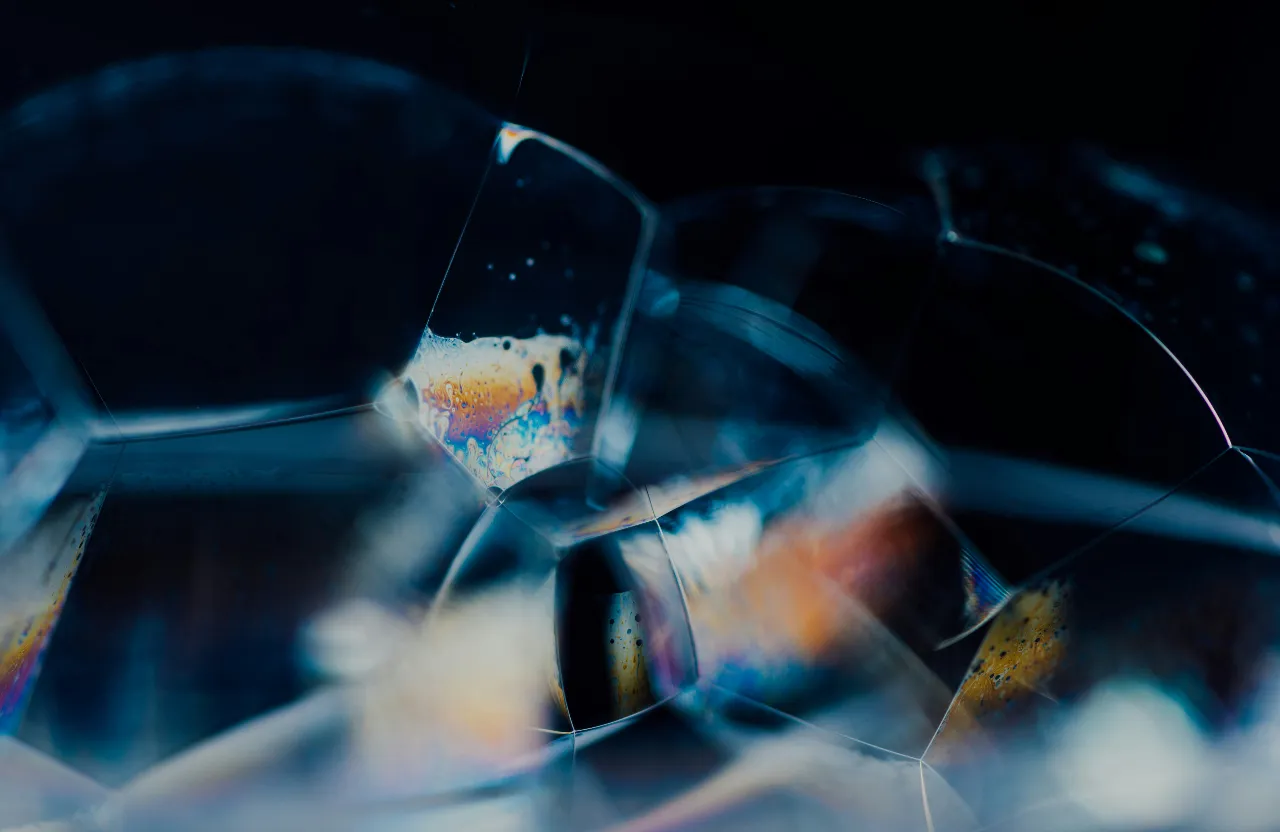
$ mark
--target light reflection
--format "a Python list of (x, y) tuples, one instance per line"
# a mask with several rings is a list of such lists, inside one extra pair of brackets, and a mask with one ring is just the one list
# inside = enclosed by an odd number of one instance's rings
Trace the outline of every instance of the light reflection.
[[(42, 819), (76, 817), (85, 804), (142, 828), (334, 828), (359, 818), (528, 830), (548, 827), (547, 802), (572, 803), (584, 779), (626, 772), (593, 810), (596, 827), (639, 830), (718, 821), (780, 795), (797, 800), (806, 818), (914, 829), (971, 829), (1063, 805), (1059, 827), (1260, 829), (1274, 821), (1276, 703), (1255, 692), (1275, 675), (1274, 577), (1278, 516), (1261, 460), (1225, 485), (1212, 477), (1243, 458), (1219, 444), (1228, 423), (1179, 358), (1110, 291), (983, 238), (967, 192), (953, 191), (941, 156), (929, 168), (946, 243), (940, 284), (969, 301), (1053, 285), (1040, 299), (1085, 297), (1177, 382), (1169, 417), (1215, 425), (1208, 459), (1193, 448), (1161, 472), (1190, 478), (1137, 477), (1150, 460), (1116, 451), (1107, 471), (1071, 464), (1073, 431), (992, 431), (1023, 426), (998, 403), (954, 396), (924, 416), (870, 379), (903, 369), (926, 389), (947, 382), (909, 350), (925, 333), (827, 315), (820, 327), (823, 255), (865, 249), (902, 231), (903, 215), (827, 191), (791, 205), (776, 189), (757, 195), (762, 228), (737, 255), (731, 268), (699, 274), (679, 256), (652, 273), (645, 263), (658, 214), (598, 163), (542, 133), (493, 121), (494, 163), (509, 168), (528, 139), (627, 204), (613, 253), (631, 269), (604, 275), (611, 319), (584, 332), (562, 308), (537, 310), (564, 330), (475, 325), (470, 339), (424, 330), (412, 358), (376, 392), (375, 411), (413, 429), (398, 437), (365, 429), (337, 455), (337, 435), (299, 427), (318, 416), (359, 419), (324, 398), (195, 411), (93, 412), (46, 435), (32, 397), (4, 410), (4, 510), (26, 501), (31, 509), (0, 530), (0, 731), (13, 729), (104, 498), (62, 492), (83, 463), (105, 464), (104, 445), (124, 445), (112, 477), (132, 498), (139, 457), (171, 475), (122, 506), (128, 526), (145, 527), (199, 465), (177, 466), (172, 455), (250, 457), (303, 473), (278, 490), (311, 495), (317, 515), (357, 493), (363, 500), (339, 569), (316, 568), (312, 593), (283, 627), (306, 678), (298, 695), (166, 759), (109, 795), (102, 788), (76, 808), (22, 807)], [(501, 259), (477, 243), (501, 289), (560, 297), (575, 275), (600, 276), (557, 239)], [(695, 367), (715, 344), (729, 383), (711, 396), (673, 365), (627, 376), (655, 353), (633, 350), (627, 333), (655, 323), (705, 329), (680, 358)], [(1105, 186), (1165, 215), (1186, 218), (1202, 205), (1136, 170), (1113, 165), (1094, 172)], [(218, 621), (235, 614), (246, 566), (217, 594), (226, 552), (202, 552), (208, 529), (192, 528), (171, 555), (218, 565), (202, 576)], [(1174, 589), (1189, 594), (1191, 646), (1144, 623)], [(1173, 271), (1185, 255), (1159, 235), (1125, 242), (1126, 257)], [(1211, 598), (1205, 577), (1170, 552), (1190, 544), (1214, 555), (1233, 590)], [(319, 489), (343, 457), (389, 459), (387, 467)], [(1138, 434), (1105, 412), (1090, 429), (1121, 450)], [(44, 771), (38, 756), (7, 740), (14, 771)], [(882, 281), (878, 261), (856, 259), (839, 277)], [(263, 644), (235, 645), (234, 677), (246, 676)], [(509, 186), (523, 198), (555, 181), (523, 171)], [(103, 76), (99, 99), (128, 96), (128, 73)], [(1067, 348), (1053, 353), (1081, 381), (1097, 371)], [(676, 394), (693, 412), (665, 412), (653, 374)], [(938, 352), (963, 364), (970, 342), (955, 337)], [(991, 336), (980, 305), (959, 327)], [(449, 454), (413, 456), (413, 440), (426, 438)], [(1259, 292), (1262, 282), (1241, 270), (1232, 291)], [(31, 788), (53, 794), (69, 779), (59, 773)], [(727, 203), (715, 195), (700, 202), (703, 222)], [(449, 306), (455, 321), (478, 307), (465, 297)], [(29, 127), (44, 122), (28, 105), (17, 118)], [(630, 482), (633, 469), (677, 474)], [(248, 490), (229, 476), (221, 491)], [(273, 563), (268, 539), (256, 559)], [(188, 489), (203, 501), (218, 488)]]
[(488, 337), (467, 341), (437, 336), (427, 329), (418, 348), (402, 375), (378, 396), (384, 412), (416, 421), (428, 434), (436, 439), (486, 487), (507, 488), (529, 475), (570, 459), (576, 437), (586, 418), (584, 376), (594, 348), (594, 337), (539, 335), (530, 338)]

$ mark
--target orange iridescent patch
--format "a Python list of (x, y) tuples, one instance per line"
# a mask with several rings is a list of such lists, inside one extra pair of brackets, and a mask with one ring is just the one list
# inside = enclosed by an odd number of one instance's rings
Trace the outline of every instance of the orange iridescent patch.
[(1046, 687), (1063, 661), (1067, 644), (1067, 606), (1070, 595), (1068, 585), (1060, 581), (1053, 581), (1019, 593), (993, 621), (926, 757), (933, 764), (954, 759), (977, 741), (974, 736), (986, 721), (1031, 696), (1046, 695)]
[(914, 563), (930, 532), (928, 511), (913, 501), (893, 501), (845, 523), (834, 523), (801, 515), (778, 523), (764, 532), (751, 567), (727, 585), (697, 588), (689, 593), (689, 609), (702, 666), (757, 667), (767, 676), (787, 676), (798, 667), (816, 665), (841, 645), (865, 635), (860, 629), (864, 614), (894, 602), (892, 575)]
[(403, 373), (381, 397), (411, 402), (409, 416), (441, 442), (451, 454), (486, 486), (508, 487), (526, 476), (570, 459), (586, 410), (584, 379), (591, 346), (575, 336), (540, 334), (530, 338), (486, 337), (465, 341), (437, 336), (428, 331)]

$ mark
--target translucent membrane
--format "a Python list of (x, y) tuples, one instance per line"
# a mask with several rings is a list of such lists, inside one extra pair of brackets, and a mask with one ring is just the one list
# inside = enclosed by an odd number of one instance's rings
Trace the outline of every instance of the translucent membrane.
[[(1103, 794), (1067, 795), (1080, 777), (1059, 745), (1075, 735), (1057, 732), (1062, 723), (1074, 725), (1069, 731), (1103, 730), (1103, 713), (1083, 710), (1086, 704), (1127, 679), (1148, 687), (1134, 692), (1160, 700), (1146, 708), (1173, 707), (1170, 725), (1147, 735), (1139, 726), (1108, 729), (1121, 746), (1110, 750), (1089, 739), (1101, 754), (1118, 755), (1143, 774), (1109, 774), (1127, 803), (1141, 813), (1146, 797), (1139, 776), (1158, 785), (1187, 768), (1214, 767), (1217, 751), (1202, 746), (1202, 736), (1238, 730), (1240, 710), (1256, 700), (1259, 679), (1268, 679), (1278, 631), (1272, 603), (1277, 575), (1276, 542), (1260, 540), (1255, 528), (1274, 528), (1275, 506), (1272, 496), (1242, 454), (1226, 453), (1165, 499), (1037, 579), (1008, 604), (976, 647), (971, 665), (944, 722), (924, 758), (958, 787), (973, 806), (989, 817), (1009, 819), (1041, 810), (1045, 800), (1065, 800), (1065, 812), (1107, 813), (1119, 804)], [(1172, 809), (1180, 817), (1194, 817), (1211, 806), (1208, 792), (1186, 792), (1188, 805)], [(1078, 821), (1078, 828), (1094, 828), (1095, 820)], [(1195, 726), (1186, 734), (1179, 719)]]
[(82, 386), (80, 375), (44, 318), (39, 307), (26, 292), (0, 250), (0, 554), (19, 541), (41, 517), (60, 492), (85, 451), (91, 430), (92, 404)]
[(0, 770), (4, 775), (0, 792), (0, 823), (5, 828), (28, 828), (49, 818), (86, 816), (106, 798), (106, 790), (75, 770), (26, 746), (11, 738), (0, 738)]
[[(937, 517), (911, 479), (874, 442), (861, 448), (827, 453), (783, 463), (677, 510), (661, 521), (664, 544), (686, 599), (699, 675), (706, 683), (799, 715), (825, 713), (833, 730), (905, 753), (920, 753), (930, 733), (942, 689), (917, 654), (930, 655), (935, 645), (979, 625), (988, 614), (965, 589), (966, 552)], [(882, 711), (890, 702), (897, 713), (891, 720)]]
[(1236, 443), (1248, 446), (1274, 447), (1272, 368), (1267, 333), (1277, 312), (1270, 298), (1278, 251), (1270, 219), (1199, 189), (1167, 168), (1118, 158), (1097, 147), (1005, 148), (955, 148), (936, 155), (933, 180), (944, 189), (949, 210), (948, 230), (1055, 266), (1102, 293), (1162, 342), (1203, 388)]
[(0, 257), (0, 568), (4, 576), (0, 590), (0, 737), (14, 734), (32, 694), (52, 634), (98, 518), (110, 478), (101, 472), (74, 480), (73, 473), (81, 463), (92, 434), (93, 403), (83, 387), (81, 375), (7, 261)]
[[(1212, 460), (1227, 444), (1221, 425), (1194, 382), (1159, 343), (1106, 299), (1068, 277), (1010, 254), (963, 242), (943, 244), (936, 289), (922, 311), (919, 327), (904, 354), (902, 375), (894, 389), (899, 403), (927, 433), (945, 446), (1108, 475), (1149, 488), (1115, 488), (1088, 511), (1059, 523), (1046, 510), (1042, 523), (1019, 507), (1034, 500), (1040, 484), (1052, 488), (1057, 480), (1068, 495), (1073, 491), (1067, 476), (1018, 474), (974, 461), (953, 483), (957, 501), (973, 500), (980, 490), (1004, 490), (989, 506), (957, 507), (955, 520), (985, 554), (1015, 582), (1059, 558), (1101, 530), (1141, 510)], [(1000, 518), (1023, 513), (1011, 523)]]
[[(139, 829), (384, 829), (429, 826), (505, 829), (833, 828), (953, 829), (1195, 826), (1248, 829), (1249, 811), (1207, 798), (1229, 786), (1208, 762), (1264, 758), (1261, 728), (1278, 722), (1263, 679), (1274, 677), (1278, 456), (1232, 384), (1226, 409), (1168, 330), (1174, 322), (1126, 296), (1226, 237), (1212, 204), (1092, 156), (1071, 157), (1067, 178), (980, 157), (934, 156), (924, 170), (939, 220), (840, 193), (757, 188), (692, 197), (658, 211), (594, 161), (551, 137), (493, 118), (415, 76), (369, 62), (299, 51), (238, 50), (165, 57), (109, 70), (30, 101), (11, 116), (0, 147), (0, 224), (11, 250), (2, 282), (0, 538), (0, 728), (14, 731), (42, 653), (48, 664), (19, 738), (81, 767), (109, 788), (88, 787), (16, 741), (0, 757), (25, 799), (2, 801), (3, 823), (69, 819)], [(1058, 182), (1081, 203), (1039, 230), (1022, 225), (1021, 182)], [(1133, 254), (1122, 293), (1097, 272), (1113, 260), (1063, 260), (1095, 239)], [(101, 559), (61, 609), (108, 485), (112, 494), (87, 556)], [(1262, 257), (1230, 285), (1242, 298), (1259, 289)], [(1185, 253), (1170, 240), (1179, 216), (1199, 229)], [(1132, 237), (1154, 210), (1166, 224)]]
[[(751, 189), (693, 198), (665, 208), (640, 301), (617, 396), (604, 422), (610, 444), (601, 454), (642, 484), (689, 472), (766, 460), (872, 431), (885, 404), (885, 384), (929, 274), (930, 252), (920, 242), (912, 219), (889, 207), (835, 192), (776, 189)], [(863, 281), (880, 300), (874, 309), (835, 301)], [(629, 455), (637, 443), (647, 452)], [(696, 353), (698, 362), (681, 360)]]
[[(594, 424), (625, 332), (634, 286), (646, 253), (651, 221), (641, 199), (598, 166), (554, 140), (514, 125), (500, 131), (492, 164), (437, 295), (423, 340), (401, 380), (419, 402), (419, 419), (487, 486), (506, 487), (533, 472), (586, 453), (592, 447)], [(483, 338), (465, 344), (449, 338), (476, 334), (483, 324)]]
[(4, 589), (0, 591), (0, 681), (0, 732), (11, 735), (30, 695), (50, 638), (101, 511), (105, 493), (104, 489), (96, 495), (82, 498), (66, 498), (56, 501), (44, 520), (5, 553), (2, 561), (6, 577)]
[(71, 353), (81, 360), (112, 412), (246, 405), (340, 395), (366, 400), (374, 368), (391, 369), (411, 353), (485, 170), (500, 123), (468, 104), (409, 74), (372, 62), (310, 52), (241, 49), (159, 57), (116, 67), (27, 101), (11, 115), (3, 155), (3, 206), (13, 256)]
[[(906, 314), (896, 314), (892, 290), (869, 296), (899, 336), (887, 350), (826, 318), (814, 343), (889, 387), (892, 396), (845, 397), (844, 411), (805, 388), (820, 365), (829, 376), (815, 387), (847, 391), (813, 355), (781, 346), (823, 311), (796, 312), (805, 278), (821, 281), (816, 253), (836, 235), (807, 235), (800, 221), (774, 239), (757, 217), (777, 202), (776, 192), (701, 198), (671, 211), (692, 229), (660, 236), (653, 263), (675, 251), (693, 252), (646, 280), (635, 328), (638, 371), (621, 388), (636, 391), (627, 414), (636, 447), (678, 447), (670, 468), (714, 469), (732, 458), (770, 460), (760, 472), (664, 514), (664, 540), (687, 600), (701, 683), (697, 697), (677, 699), (708, 737), (744, 756), (801, 727), (910, 758), (924, 814), (916, 828), (971, 828), (1045, 814), (1048, 805), (1064, 829), (1123, 820), (1103, 797), (1080, 792), (1053, 727), (1072, 704), (1119, 677), (1157, 679), (1161, 694), (1214, 725), (1251, 697), (1279, 631), (1250, 599), (1268, 597), (1276, 540), (1275, 465), (1268, 453), (1230, 449), (1229, 426), (1186, 363), (1100, 284), (964, 235), (964, 199), (952, 202), (945, 169), (928, 170), (943, 222), (935, 244), (924, 243)], [(927, 677), (956, 692), (950, 706), (927, 716), (924, 742), (891, 736), (910, 725), (903, 694), (877, 664), (875, 691), (897, 691), (880, 702), (847, 684), (823, 701), (821, 650), (770, 650), (791, 631), (852, 637), (854, 616), (822, 626), (824, 570), (798, 556), (779, 561), (787, 570), (766, 569), (770, 524), (785, 528), (786, 510), (772, 515), (752, 488), (792, 464), (778, 448), (811, 449), (839, 434), (856, 449), (871, 434), (870, 447), (890, 459), (951, 544), (952, 570), (924, 569), (942, 593), (892, 595), (894, 581), (875, 575), (877, 614), (882, 656), (912, 656), (910, 627), (939, 621), (940, 609), (975, 622), (921, 660), (913, 690), (928, 690)], [(798, 759), (765, 775), (744, 764), (722, 763), (682, 791), (630, 811), (622, 829), (674, 828), (693, 821), (731, 824), (765, 811), (760, 801), (815, 778)], [(781, 398), (801, 415), (787, 420), (765, 384), (713, 387), (728, 366), (754, 381), (749, 359), (722, 348), (728, 319), (761, 316), (775, 336), (755, 339), (748, 326), (736, 326), (739, 337), (788, 368)], [(682, 329), (661, 327), (691, 307), (707, 329), (711, 370), (701, 386), (672, 384), (659, 357)], [(1131, 778), (1134, 803), (1188, 765), (1188, 744), (1166, 760), (1135, 736), (1132, 754), (1142, 756), (1149, 773)], [(792, 550), (836, 553), (811, 515), (780, 538)], [(704, 610), (716, 579), (734, 587), (731, 607), (759, 599), (756, 611)], [(725, 390), (691, 419), (680, 391)], [(824, 493), (822, 477), (794, 477), (800, 506)], [(804, 608), (776, 604), (794, 581), (809, 582)], [(930, 450), (934, 474), (922, 476), (904, 435)], [(635, 453), (627, 471), (660, 480), (649, 454)], [(1208, 604), (1204, 613), (1180, 620), (1192, 637), (1159, 616)], [(1204, 662), (1213, 649), (1233, 656), (1213, 669)], [(758, 263), (768, 264), (777, 281), (749, 276)], [(841, 779), (834, 764), (824, 768), (852, 794), (855, 778)], [(858, 524), (857, 502), (842, 500), (847, 519)], [(858, 417), (847, 402), (873, 402), (866, 416)], [(889, 436), (883, 429), (894, 422), (914, 426)], [(1136, 254), (1154, 264), (1159, 255), (1149, 246)], [(851, 562), (870, 566), (865, 546)], [(724, 434), (747, 437), (725, 449)]]
[[(591, 759), (599, 749), (589, 748), (580, 753), (578, 797), (584, 818), (574, 827), (631, 830), (769, 828), (785, 821), (803, 823), (806, 828), (838, 828), (851, 822), (887, 828), (974, 828), (974, 817), (951, 787), (915, 759), (868, 746), (806, 724), (776, 711), (716, 689), (681, 696), (676, 701), (698, 731), (700, 746), (681, 740), (679, 726), (651, 719), (644, 728), (682, 754), (678, 761), (659, 767), (657, 747), (632, 746), (632, 763), (615, 771)], [(921, 781), (929, 781), (932, 796), (927, 816)], [(737, 714), (732, 721), (720, 715), (727, 707)]]
[[(41, 743), (120, 789), (101, 810), (143, 825), (300, 823), (370, 814), (418, 800), (420, 817), (442, 817), (475, 789), (502, 789), (486, 817), (531, 822), (524, 798), (573, 749), (558, 656), (558, 548), (500, 502), (498, 491), (590, 452), (653, 229), (648, 203), (592, 160), (553, 139), (502, 121), (408, 73), (368, 61), (304, 51), (239, 49), (166, 56), (113, 68), (32, 99), (10, 115), (0, 148), (0, 225), (13, 248), (4, 286), (27, 287), (49, 318), (48, 336), (100, 393), (102, 406), (75, 412), (79, 443), (43, 500), (10, 524), (11, 499), (4, 502), (4, 534), (18, 541), (63, 486), (75, 494), (114, 481), (119, 502), (97, 550), (109, 562), (69, 614), (69, 643), (47, 677), (48, 701), (77, 714), (75, 731), (59, 726)], [(31, 338), (5, 304), (4, 489), (34, 500), (32, 450), (70, 415), (29, 359)], [(624, 712), (652, 701), (632, 638), (632, 698), (613, 704)], [(5, 686), (5, 728), (15, 725), (30, 684)], [(53, 713), (37, 706), (23, 735), (38, 735)], [(612, 600), (637, 616), (637, 597), (623, 591)], [(91, 695), (72, 692), (93, 675), (106, 680)], [(581, 516), (588, 482), (580, 476), (574, 505)], [(598, 648), (610, 632), (604, 616), (595, 622)], [(46, 628), (21, 653), (37, 655)], [(486, 632), (494, 650), (475, 648)]]
[[(626, 719), (673, 695), (694, 678), (693, 657), (684, 602), (652, 512), (612, 534), (604, 533), (586, 539), (556, 531), (593, 514), (610, 514), (590, 509), (585, 500), (586, 488), (600, 469), (596, 460), (584, 460), (550, 469), (519, 484), (504, 495), (499, 510), (537, 531), (552, 548), (557, 613), (553, 629), (556, 638), (561, 707), (573, 730), (588, 729)], [(623, 494), (624, 504), (635, 505), (646, 497), (641, 490)]]

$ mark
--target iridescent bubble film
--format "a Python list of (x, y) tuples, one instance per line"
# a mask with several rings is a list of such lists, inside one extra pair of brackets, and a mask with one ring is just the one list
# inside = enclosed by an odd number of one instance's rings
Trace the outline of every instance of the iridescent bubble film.
[(412, 416), (485, 486), (506, 487), (530, 474), (570, 459), (575, 438), (585, 417), (584, 375), (591, 346), (574, 337), (540, 334), (528, 339), (487, 337), (466, 341), (439, 337), (427, 331), (397, 386), (383, 395), (403, 394), (418, 411)]
[(11, 734), (32, 691), (32, 684), (101, 510), (105, 493), (53, 508), (50, 514), (25, 543), (7, 553), (5, 562), (4, 619), (0, 624), (0, 703), (0, 730)]
[(4, 119), (0, 144), (0, 830), (720, 830), (1263, 830), (1275, 828), (1280, 718), (1280, 461), (1262, 342), (1276, 286), (1270, 220), (1229, 221), (1220, 200), (1097, 150), (945, 148), (913, 156), (898, 194), (879, 201), (819, 188), (742, 187), (656, 203), (580, 149), (489, 112), (438, 82), (382, 63), (324, 52), (261, 47), (184, 52), (106, 67), (25, 101)]

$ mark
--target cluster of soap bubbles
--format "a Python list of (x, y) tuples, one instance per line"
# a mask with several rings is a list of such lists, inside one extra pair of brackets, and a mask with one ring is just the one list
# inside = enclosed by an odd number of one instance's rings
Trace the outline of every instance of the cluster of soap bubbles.
[[(977, 149), (922, 155), (918, 175), (892, 203), (827, 190), (752, 188), (699, 195), (658, 207), (591, 158), (540, 132), (497, 120), (421, 78), (371, 62), (307, 52), (250, 49), (173, 55), (115, 68), (35, 97), (11, 113), (0, 136), (0, 323), (0, 730), (0, 829), (411, 829), (892, 829), (1273, 829), (1280, 574), (1279, 456), (1264, 351), (1242, 353), (1228, 326), (1252, 349), (1274, 313), (1275, 235), (1198, 193), (1087, 150), (1029, 156)], [(263, 561), (305, 539), (306, 557), (260, 605), (285, 624), (300, 695), (224, 724), (70, 760), (34, 682), (84, 554), (106, 571), (127, 544), (179, 501), (204, 524), (167, 546), (177, 560), (239, 523), (270, 540)], [(172, 287), (174, 262), (214, 298), (197, 315)], [(314, 273), (354, 252), (351, 275), (332, 291)], [(246, 629), (235, 648), (250, 656), (271, 639)], [(215, 618), (260, 620), (245, 600)], [(275, 302), (292, 304), (296, 315), (259, 312)], [(1188, 327), (1192, 293), (1206, 322)]]

